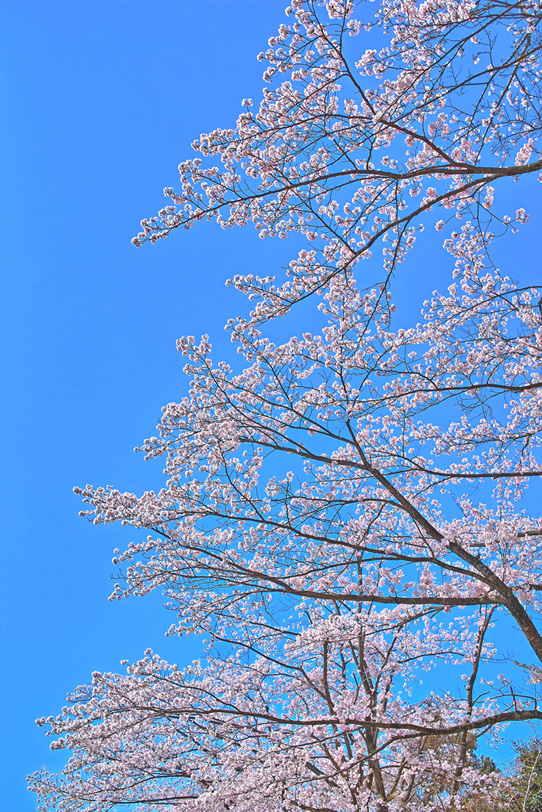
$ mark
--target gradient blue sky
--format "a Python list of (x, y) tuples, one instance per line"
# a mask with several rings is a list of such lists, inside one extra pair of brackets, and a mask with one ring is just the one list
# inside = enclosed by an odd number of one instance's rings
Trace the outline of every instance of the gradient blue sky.
[[(141, 217), (152, 215), (162, 204), (161, 188), (176, 184), (178, 162), (189, 155), (191, 141), (202, 131), (233, 124), (243, 97), (259, 98), (261, 67), (255, 58), (281, 20), (285, 0), (74, 0), (4, 0), (0, 80), (3, 103), (1, 224), (2, 300), (2, 445), (3, 553), (0, 692), (2, 731), (0, 738), (0, 812), (32, 812), (35, 798), (26, 791), (25, 774), (46, 765), (53, 769), (62, 763), (62, 754), (52, 753), (34, 718), (58, 712), (68, 691), (88, 680), (93, 670), (118, 670), (120, 658), (137, 659), (149, 645), (174, 662), (188, 661), (194, 653), (188, 642), (163, 638), (171, 619), (161, 608), (159, 597), (109, 604), (112, 548), (127, 541), (121, 528), (95, 528), (78, 517), (79, 501), (72, 493), (72, 485), (108, 484), (139, 492), (159, 481), (159, 472), (130, 450), (153, 431), (162, 404), (179, 397), (184, 386), (174, 340), (181, 334), (208, 332), (226, 353), (225, 319), (240, 310), (239, 297), (222, 281), (242, 271), (273, 272), (292, 252), (288, 245), (262, 243), (251, 230), (223, 232), (211, 223), (138, 250), (129, 244)], [(528, 281), (540, 281), (536, 238), (541, 217), (522, 242), (522, 258), (532, 270)], [(435, 284), (422, 260), (417, 285)], [(516, 247), (505, 250), (510, 261), (518, 254)], [(412, 277), (403, 287), (412, 293)]]
[(2, 478), (3, 524), (0, 698), (1, 707), (0, 812), (35, 811), (35, 797), (26, 791), (25, 774), (41, 767), (61, 765), (61, 754), (52, 753), (34, 718), (58, 712), (68, 691), (88, 680), (93, 670), (118, 670), (120, 658), (138, 658), (149, 645), (176, 662), (192, 658), (188, 643), (163, 638), (171, 619), (161, 608), (159, 598), (109, 604), (111, 555), (122, 528), (95, 528), (78, 517), (79, 501), (72, 493), (73, 485), (112, 483), (124, 489), (146, 489), (154, 475), (132, 448), (153, 432), (162, 404), (180, 395), (182, 360), (174, 348), (179, 334), (208, 332), (225, 345), (224, 321), (238, 309), (235, 292), (223, 287), (224, 278), (249, 268), (270, 252), (254, 234), (237, 230), (225, 234), (211, 224), (152, 247), (134, 248), (130, 243), (142, 217), (152, 215), (163, 204), (162, 187), (176, 184), (178, 162), (189, 155), (191, 141), (203, 131), (234, 123), (242, 97), (259, 95), (262, 68), (255, 58), (283, 18), (284, 0), (151, 0), (3, 0), (1, 91), (3, 114), (1, 222), (2, 302)]

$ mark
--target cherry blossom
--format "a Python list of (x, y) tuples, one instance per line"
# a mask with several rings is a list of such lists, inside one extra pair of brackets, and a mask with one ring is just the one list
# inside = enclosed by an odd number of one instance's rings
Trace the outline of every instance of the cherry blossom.
[[(503, 776), (479, 770), (473, 749), (490, 747), (514, 725), (542, 720), (538, 687), (542, 666), (542, 518), (532, 508), (542, 472), (542, 292), (498, 272), (489, 258), (495, 189), (503, 179), (539, 171), (537, 70), (539, 3), (383, 2), (377, 7), (344, 0), (292, 0), (289, 16), (265, 54), (267, 81), (289, 75), (274, 91), (267, 86), (258, 113), (248, 98), (236, 129), (203, 135), (196, 144), (204, 159), (220, 155), (221, 170), (196, 159), (181, 165), (182, 192), (167, 192), (175, 205), (145, 224), (141, 243), (210, 216), (224, 226), (252, 223), (266, 236), (296, 233), (308, 239), (279, 286), (270, 278), (247, 276), (233, 282), (251, 301), (252, 312), (228, 321), (236, 359), (214, 359), (210, 336), (179, 338), (186, 382), (183, 396), (165, 406), (156, 432), (140, 446), (146, 457), (164, 462), (164, 486), (138, 495), (107, 486), (75, 488), (83, 501), (82, 515), (97, 524), (123, 523), (128, 542), (114, 553), (116, 580), (112, 601), (160, 590), (173, 616), (169, 635), (201, 635), (203, 657), (185, 668), (166, 662), (151, 651), (120, 673), (94, 673), (91, 685), (78, 687), (58, 716), (37, 720), (71, 756), (61, 776), (40, 772), (30, 779), (43, 811), (121, 810), (383, 812), (461, 809), (465, 796), (502, 797)], [(431, 209), (438, 208), (448, 278), (419, 307), (419, 315), (407, 324), (395, 298), (393, 273)], [(311, 327), (278, 341), (269, 322), (309, 295), (315, 305)], [(384, 276), (371, 286), (359, 262), (377, 244), (384, 248)], [(373, 45), (350, 61), (358, 37)], [(522, 207), (503, 224), (528, 222)]]
[[(50, 809), (108, 809), (131, 802), (138, 808), (218, 808), (419, 809), (421, 804), (448, 803), (466, 787), (499, 792), (498, 777), (477, 775), (469, 760), (472, 743), (509, 723), (542, 718), (536, 688), (542, 643), (534, 618), (540, 610), (542, 521), (521, 507), (527, 490), (542, 471), (540, 445), (542, 322), (537, 289), (521, 288), (485, 266), (477, 230), (467, 223), (447, 247), (456, 259), (451, 285), (424, 303), (421, 321), (409, 328), (395, 328), (393, 302), (335, 276), (319, 303), (323, 329), (276, 345), (251, 325), (232, 328), (246, 365), (240, 373), (212, 360), (210, 340), (180, 339), (190, 394), (165, 407), (157, 434), (141, 446), (147, 456), (164, 458), (165, 486), (139, 496), (109, 488), (78, 488), (95, 523), (119, 521), (135, 529), (132, 542), (113, 559), (122, 572), (112, 599), (161, 589), (176, 617), (169, 634), (202, 634), (207, 641), (205, 660), (182, 672), (150, 655), (121, 675), (96, 675), (92, 686), (77, 690), (63, 714), (49, 721), (58, 744), (73, 751), (64, 779), (36, 775), (32, 781)], [(532, 663), (509, 663), (517, 682), (500, 676), (510, 644), (510, 620), (531, 650)]]
[(144, 220), (134, 244), (161, 239), (178, 227), (189, 228), (202, 219), (216, 220), (223, 229), (252, 222), (262, 238), (296, 236), (303, 244), (297, 257), (291, 261), (284, 281), (247, 277), (231, 280), (244, 291), (262, 294), (256, 319), (268, 318), (322, 287), (334, 275), (347, 272), (378, 249), (382, 259), (379, 281), (385, 283), (410, 249), (433, 210), (440, 212), (439, 229), (451, 218), (470, 218), (483, 234), (497, 214), (491, 210), (496, 186), (542, 169), (540, 147), (540, 3), (524, 2), (512, 5), (499, 2), (384, 0), (380, 5), (342, 0), (307, 0), (289, 5), (286, 19), (259, 58), (265, 63), (265, 85), (259, 106), (246, 99), (235, 127), (203, 134), (192, 144), (198, 155), (179, 164), (180, 186), (164, 190), (170, 202), (157, 216)]

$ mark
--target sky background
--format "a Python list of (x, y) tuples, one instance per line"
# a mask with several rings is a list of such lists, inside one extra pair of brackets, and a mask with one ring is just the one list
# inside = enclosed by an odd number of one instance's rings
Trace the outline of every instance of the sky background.
[[(36, 800), (26, 789), (25, 775), (46, 764), (51, 770), (62, 766), (63, 754), (50, 752), (43, 732), (34, 723), (35, 717), (57, 713), (69, 691), (88, 681), (93, 670), (118, 670), (121, 658), (137, 659), (149, 645), (172, 662), (188, 662), (197, 651), (189, 641), (163, 638), (170, 621), (158, 597), (109, 603), (112, 548), (128, 543), (122, 527), (96, 528), (77, 516), (81, 506), (71, 488), (89, 483), (140, 491), (159, 483), (159, 471), (130, 450), (153, 432), (162, 405), (183, 395), (182, 360), (174, 348), (179, 335), (209, 333), (223, 355), (230, 351), (223, 324), (245, 304), (223, 280), (240, 272), (272, 273), (291, 256), (291, 245), (259, 240), (252, 230), (222, 231), (210, 223), (136, 250), (130, 243), (142, 217), (154, 215), (164, 202), (161, 190), (176, 183), (178, 161), (190, 156), (190, 142), (203, 131), (234, 124), (243, 97), (259, 98), (262, 67), (255, 58), (283, 19), (284, 0), (91, 0), (3, 0), (0, 79), (3, 117), (1, 163), (2, 371), (2, 558), (0, 706), (0, 812), (33, 812)], [(539, 217), (521, 244), (521, 264), (530, 268), (529, 281), (537, 281)], [(434, 267), (420, 254), (417, 275), (400, 284), (410, 293), (432, 288)], [(503, 252), (512, 265), (519, 257), (517, 245)]]
[(1, 156), (2, 378), (2, 560), (0, 706), (0, 812), (30, 812), (36, 808), (33, 794), (26, 792), (25, 774), (43, 766), (60, 767), (64, 755), (50, 752), (43, 732), (33, 723), (36, 717), (60, 711), (68, 691), (89, 680), (92, 670), (118, 670), (120, 658), (137, 659), (149, 645), (174, 662), (189, 661), (195, 652), (186, 641), (163, 639), (171, 620), (158, 598), (109, 603), (112, 548), (127, 541), (121, 527), (95, 528), (77, 515), (81, 505), (72, 492), (73, 485), (112, 483), (124, 490), (142, 490), (153, 486), (155, 471), (131, 450), (153, 432), (163, 404), (182, 394), (182, 361), (174, 342), (182, 334), (212, 333), (217, 345), (230, 346), (222, 325), (239, 307), (239, 295), (222, 284), (227, 277), (250, 269), (271, 251), (252, 233), (236, 230), (225, 233), (209, 224), (152, 247), (135, 248), (130, 244), (142, 217), (153, 215), (163, 203), (162, 188), (176, 183), (178, 162), (190, 154), (190, 144), (203, 130), (234, 125), (242, 97), (259, 95), (262, 67), (255, 58), (283, 18), (284, 0), (266, 0), (255, 7), (254, 0), (91, 0), (4, 0), (2, 7), (1, 91), (3, 120)]

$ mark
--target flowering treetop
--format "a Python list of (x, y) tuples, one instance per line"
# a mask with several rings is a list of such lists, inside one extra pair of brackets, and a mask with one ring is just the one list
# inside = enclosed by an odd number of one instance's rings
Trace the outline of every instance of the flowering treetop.
[[(542, 637), (532, 617), (540, 608), (542, 521), (520, 506), (530, 483), (541, 474), (540, 444), (542, 324), (538, 290), (522, 289), (488, 271), (474, 248), (476, 230), (465, 226), (458, 240), (469, 244), (473, 265), (458, 264), (455, 283), (426, 303), (423, 321), (409, 329), (393, 329), (391, 303), (375, 305), (380, 293), (362, 293), (335, 276), (321, 305), (327, 324), (320, 334), (303, 334), (277, 346), (249, 329), (240, 340), (247, 368), (236, 374), (223, 362), (213, 363), (208, 339), (181, 338), (179, 348), (188, 358), (190, 395), (165, 407), (158, 434), (143, 444), (148, 457), (164, 456), (166, 485), (139, 497), (110, 488), (79, 489), (96, 523), (118, 521), (146, 532), (114, 557), (125, 572), (112, 597), (163, 589), (178, 618), (169, 633), (203, 633), (208, 641), (207, 661), (183, 672), (149, 655), (123, 676), (97, 674), (92, 687), (81, 689), (51, 728), (74, 753), (60, 785), (43, 773), (34, 786), (60, 810), (113, 809), (129, 803), (148, 811), (170, 803), (181, 809), (256, 809), (414, 810), (438, 797), (440, 804), (472, 787), (485, 794), (499, 790), (498, 775), (482, 777), (470, 764), (473, 742), (505, 723), (542, 719), (537, 693), (542, 657)], [(532, 654), (503, 675), (510, 630), (503, 650), (498, 628), (509, 629), (510, 618)]]
[[(465, 809), (470, 792), (490, 800), (502, 791), (502, 775), (480, 772), (472, 755), (477, 743), (497, 737), (504, 724), (541, 720), (542, 636), (536, 620), (542, 608), (542, 518), (530, 508), (529, 492), (541, 479), (542, 351), (541, 292), (498, 273), (488, 259), (491, 183), (541, 169), (536, 158), (538, 4), (382, 3), (373, 22), (355, 20), (365, 4), (299, 2), (289, 8), (294, 22), (271, 41), (266, 78), (290, 71), (291, 83), (266, 91), (258, 114), (244, 113), (235, 131), (217, 131), (198, 142), (205, 155), (220, 153), (224, 167), (213, 171), (194, 161), (182, 165), (183, 189), (160, 219), (146, 224), (144, 240), (210, 215), (226, 226), (251, 220), (267, 235), (298, 230), (316, 246), (300, 253), (282, 287), (252, 276), (235, 281), (256, 302), (252, 319), (230, 322), (242, 368), (213, 358), (209, 337), (179, 339), (189, 385), (184, 396), (164, 407), (157, 433), (141, 446), (147, 457), (164, 459), (165, 485), (139, 496), (110, 487), (77, 488), (94, 523), (120, 522), (132, 528), (132, 541), (113, 558), (119, 571), (113, 599), (161, 589), (176, 617), (169, 634), (202, 634), (206, 642), (203, 659), (182, 670), (149, 652), (123, 674), (95, 674), (91, 685), (78, 688), (59, 717), (39, 720), (72, 755), (62, 777), (39, 773), (32, 780), (44, 810), (63, 812), (166, 809), (245, 812), (410, 812)], [(465, 219), (445, 242), (453, 277), (422, 304), (418, 323), (399, 325), (389, 275), (413, 238), (419, 218), (434, 205)], [(318, 326), (275, 344), (261, 323), (318, 291)], [(354, 265), (379, 239), (384, 245), (384, 276), (374, 288), (355, 280)], [(350, 35), (368, 37), (377, 47), (350, 60)], [(346, 94), (347, 83), (358, 91), (357, 102)]]
[[(201, 219), (215, 219), (223, 228), (253, 222), (261, 237), (283, 237), (295, 231), (311, 243), (289, 265), (287, 282), (276, 287), (273, 280), (249, 276), (233, 280), (246, 292), (266, 293), (258, 305), (259, 318), (285, 311), (294, 302), (325, 285), (334, 274), (347, 271), (379, 247), (384, 261), (380, 275), (371, 268), (371, 283), (385, 281), (412, 245), (432, 209), (438, 212), (438, 230), (450, 216), (469, 217), (485, 235), (493, 217), (491, 210), (497, 182), (542, 170), (537, 143), (541, 132), (539, 2), (395, 2), (385, 0), (379, 6), (350, 0), (294, 0), (287, 10), (289, 24), (282, 24), (260, 59), (266, 63), (264, 92), (259, 107), (248, 99), (234, 129), (218, 129), (200, 136), (193, 146), (202, 157), (180, 163), (180, 188), (164, 190), (172, 202), (155, 217), (144, 221), (134, 244), (161, 239), (180, 226), (188, 228)], [(515, 215), (504, 215), (504, 224), (525, 216), (522, 209)]]

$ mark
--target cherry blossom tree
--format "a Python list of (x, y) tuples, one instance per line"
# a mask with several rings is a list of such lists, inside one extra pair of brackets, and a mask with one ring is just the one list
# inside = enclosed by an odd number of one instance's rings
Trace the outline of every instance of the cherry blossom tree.
[[(202, 660), (180, 669), (149, 651), (122, 674), (93, 674), (92, 685), (79, 687), (58, 717), (39, 720), (72, 755), (61, 777), (39, 772), (31, 780), (43, 810), (146, 810), (381, 812), (466, 809), (470, 798), (503, 799), (502, 773), (483, 770), (473, 754), (479, 741), (490, 745), (511, 725), (541, 720), (542, 636), (537, 624), (542, 588), (542, 519), (529, 507), (542, 472), (540, 448), (542, 328), (541, 293), (496, 271), (489, 257), (492, 188), (499, 180), (540, 170), (535, 141), (538, 134), (538, 3), (383, 3), (378, 7), (333, 0), (321, 4), (296, 0), (289, 9), (293, 24), (271, 40), (266, 79), (290, 72), (291, 80), (265, 92), (259, 114), (243, 113), (236, 129), (202, 136), (196, 147), (206, 156), (220, 154), (224, 169), (206, 169), (198, 160), (181, 164), (182, 190), (157, 220), (147, 221), (139, 243), (210, 216), (225, 226), (253, 221), (261, 233), (309, 238), (281, 283), (249, 276), (234, 282), (253, 302), (252, 315), (228, 323), (239, 357), (234, 361), (213, 360), (209, 337), (179, 339), (189, 383), (185, 397), (164, 407), (158, 432), (141, 446), (147, 457), (164, 460), (165, 485), (139, 496), (109, 487), (77, 488), (94, 523), (119, 522), (133, 529), (127, 549), (114, 551), (118, 577), (112, 599), (162, 590), (175, 617), (169, 635), (202, 634)], [(451, 279), (421, 305), (419, 321), (406, 327), (393, 297), (393, 273), (431, 207), (462, 220), (444, 241)], [(311, 329), (279, 341), (268, 322), (311, 294), (316, 304)], [(365, 270), (381, 263), (356, 264), (383, 243), (383, 274), (371, 286)], [(354, 55), (356, 37), (374, 45)]]
[(266, 63), (264, 95), (257, 110), (249, 98), (235, 128), (204, 133), (192, 145), (201, 156), (180, 163), (180, 188), (164, 190), (170, 202), (157, 216), (142, 221), (142, 232), (132, 241), (137, 245), (163, 238), (178, 227), (189, 228), (202, 219), (214, 219), (224, 228), (253, 223), (262, 238), (298, 234), (311, 244), (289, 263), (286, 281), (251, 276), (233, 280), (242, 290), (258, 294), (260, 318), (282, 312), (339, 273), (350, 273), (353, 266), (376, 250), (382, 252), (382, 269), (371, 262), (369, 284), (386, 282), (434, 213), (440, 230), (450, 217), (468, 217), (485, 236), (492, 222), (498, 230), (525, 216), (522, 209), (513, 215), (492, 213), (497, 184), (542, 170), (538, 144), (541, 129), (539, 61), (541, 8), (539, 2), (503, 2), (382, 0), (378, 8), (364, 0), (294, 0), (286, 11), (291, 24), (283, 24), (259, 58)]

